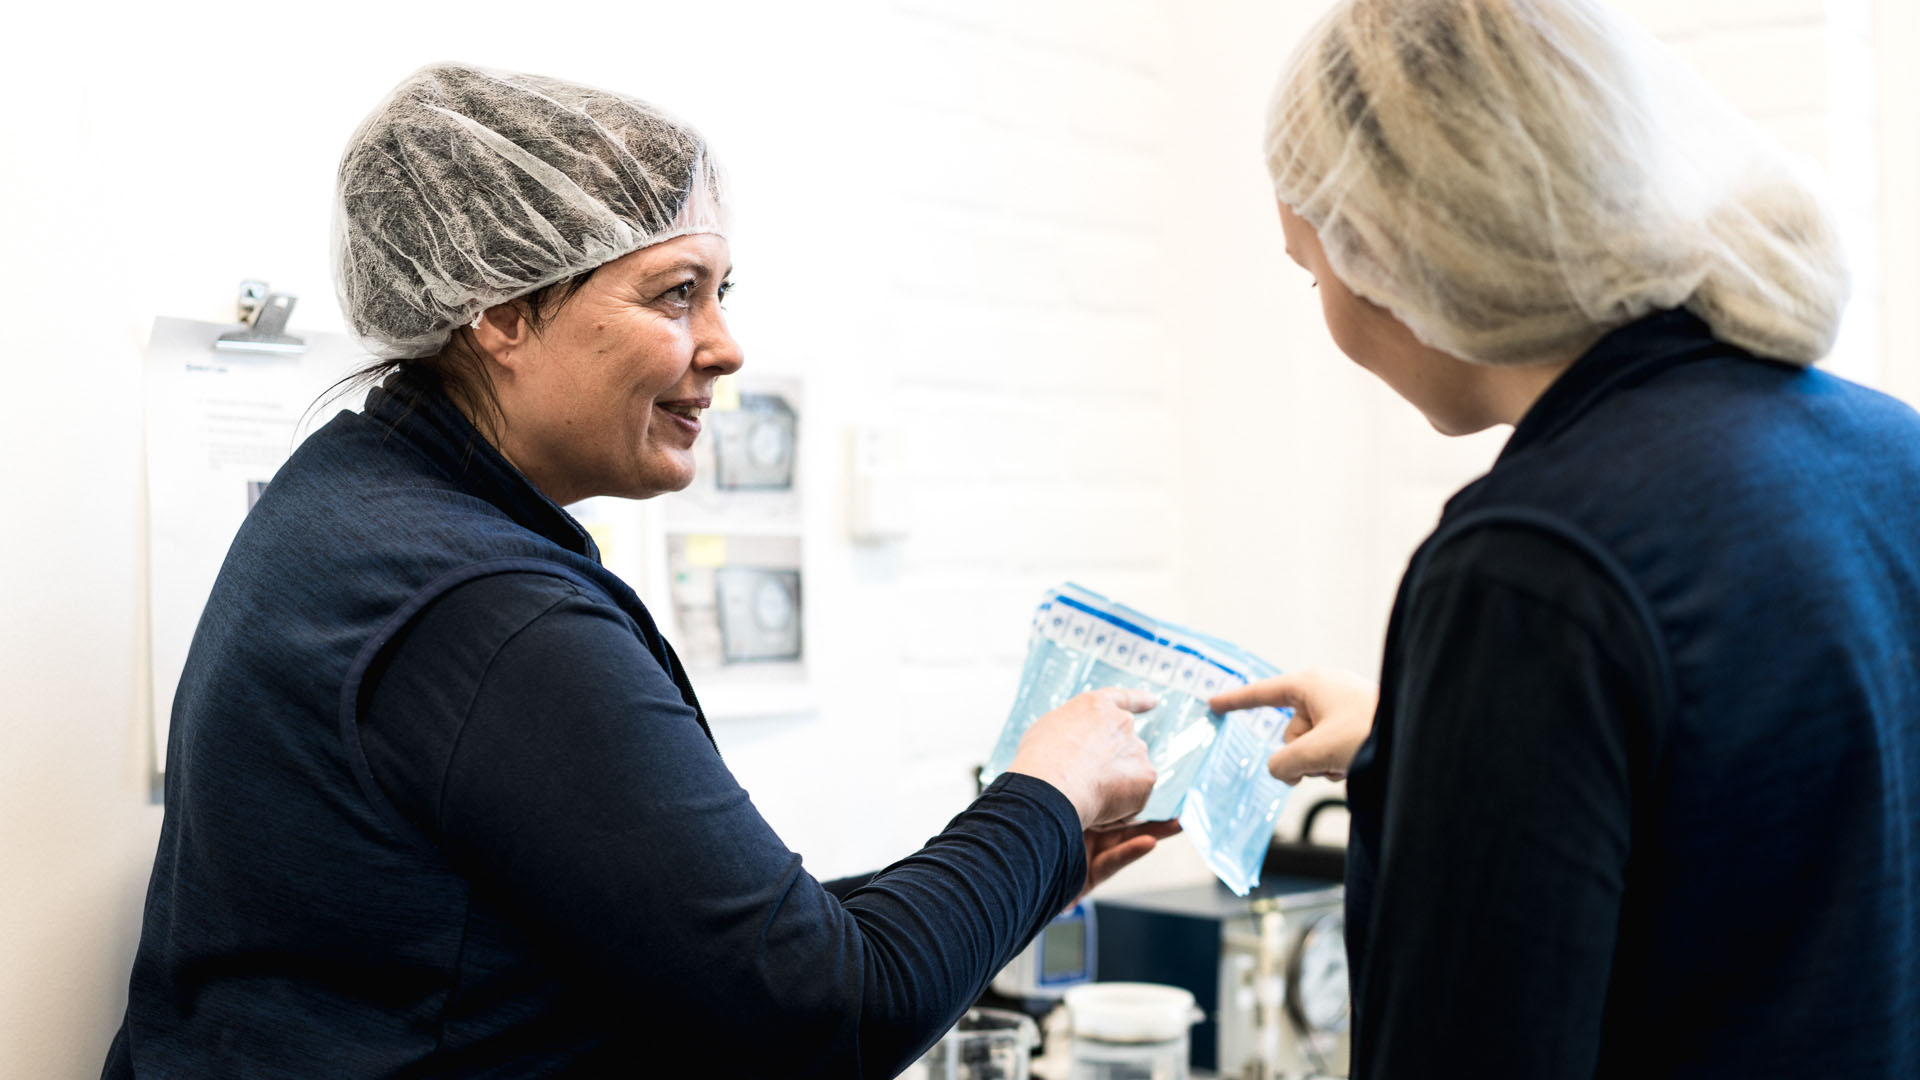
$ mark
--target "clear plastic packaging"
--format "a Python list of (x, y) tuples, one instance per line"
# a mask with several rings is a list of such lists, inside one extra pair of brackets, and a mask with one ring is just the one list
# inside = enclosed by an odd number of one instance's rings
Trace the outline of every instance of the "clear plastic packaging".
[(1050, 591), (1036, 612), (1029, 650), (1011, 712), (982, 775), (995, 777), (1012, 763), (1021, 738), (1036, 719), (1084, 691), (1109, 687), (1146, 688), (1161, 697), (1158, 707), (1140, 715), (1137, 725), (1158, 775), (1140, 821), (1178, 820), (1211, 869), (1237, 894), (1244, 895), (1256, 884), (1276, 820), (1291, 789), (1266, 772), (1266, 760), (1281, 743), (1288, 712), (1264, 707), (1222, 716), (1211, 711), (1206, 701), (1226, 689), (1277, 674), (1279, 669), (1234, 645), (1177, 625), (1161, 622), (1079, 586), (1068, 584)]

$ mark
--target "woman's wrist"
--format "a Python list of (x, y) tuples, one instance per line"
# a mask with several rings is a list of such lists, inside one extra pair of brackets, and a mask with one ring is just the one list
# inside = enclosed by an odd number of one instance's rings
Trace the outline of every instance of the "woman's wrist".
[(1050, 768), (1043, 763), (1039, 764), (1023, 761), (1017, 757), (1006, 772), (1021, 775), (1046, 783), (1069, 802), (1082, 829), (1088, 827), (1093, 814), (1093, 800), (1084, 793), (1077, 796), (1075, 788), (1068, 779), (1064, 770)]

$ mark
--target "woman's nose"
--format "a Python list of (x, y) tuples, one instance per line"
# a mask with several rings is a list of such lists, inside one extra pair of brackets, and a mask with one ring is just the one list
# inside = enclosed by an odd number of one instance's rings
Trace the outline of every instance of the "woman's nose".
[(696, 346), (695, 366), (719, 374), (728, 374), (738, 370), (744, 365), (744, 354), (728, 327), (724, 312), (715, 306), (702, 322)]

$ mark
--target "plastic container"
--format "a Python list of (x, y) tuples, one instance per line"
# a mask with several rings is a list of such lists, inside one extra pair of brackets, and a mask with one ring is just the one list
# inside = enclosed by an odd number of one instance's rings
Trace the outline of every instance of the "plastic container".
[(921, 1058), (918, 1072), (910, 1071), (907, 1076), (923, 1076), (928, 1080), (1029, 1080), (1030, 1054), (1038, 1042), (1038, 1030), (1033, 1020), (1025, 1014), (1001, 1009), (975, 1008), (968, 1011), (952, 1029)]
[(1073, 1036), (1071, 1080), (1188, 1080), (1190, 1026), (1204, 1018), (1191, 993), (1179, 987), (1145, 983), (1111, 982), (1076, 986), (1064, 994), (1071, 1017)]

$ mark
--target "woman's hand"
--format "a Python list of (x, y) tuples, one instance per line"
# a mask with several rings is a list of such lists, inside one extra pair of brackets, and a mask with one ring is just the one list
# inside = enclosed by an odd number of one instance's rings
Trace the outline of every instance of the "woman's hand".
[(1285, 733), (1285, 745), (1271, 756), (1268, 765), (1273, 777), (1294, 785), (1307, 775), (1343, 780), (1355, 754), (1370, 733), (1378, 700), (1378, 687), (1368, 680), (1348, 672), (1329, 669), (1310, 669), (1271, 678), (1230, 690), (1210, 699), (1209, 705), (1217, 713), (1262, 706), (1289, 707), (1295, 711)]
[(1115, 689), (1087, 691), (1038, 719), (1025, 734), (1007, 771), (1029, 775), (1050, 783), (1068, 797), (1077, 810), (1083, 829), (1124, 821), (1142, 810), (1156, 780), (1145, 742), (1135, 733), (1135, 714), (1155, 708), (1159, 699), (1148, 691)]
[(1088, 878), (1075, 902), (1085, 898), (1090, 891), (1125, 867), (1153, 850), (1158, 840), (1179, 832), (1181, 827), (1177, 819), (1110, 826), (1085, 830), (1084, 837), (1088, 860)]

